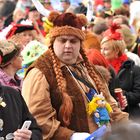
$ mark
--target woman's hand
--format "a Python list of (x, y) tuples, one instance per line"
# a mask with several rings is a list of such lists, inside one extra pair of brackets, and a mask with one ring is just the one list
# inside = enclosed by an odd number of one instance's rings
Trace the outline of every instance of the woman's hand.
[(30, 140), (31, 139), (32, 131), (30, 130), (25, 130), (27, 129), (23, 130), (19, 129), (18, 130), (14, 132), (14, 140)]
[(122, 97), (122, 101), (123, 105), (121, 109), (124, 110), (127, 106), (128, 104), (126, 96), (123, 95)]

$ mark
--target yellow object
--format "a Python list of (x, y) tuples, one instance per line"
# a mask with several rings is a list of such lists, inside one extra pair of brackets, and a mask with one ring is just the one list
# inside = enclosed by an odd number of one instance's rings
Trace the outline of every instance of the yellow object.
[(105, 104), (101, 107), (105, 107), (109, 113), (112, 112), (112, 109), (109, 103), (106, 102), (104, 97), (101, 95), (97, 95), (94, 97), (93, 98), (91, 101), (91, 103), (90, 101), (87, 107), (87, 113), (90, 115), (95, 112), (98, 107), (100, 107), (99, 102), (100, 101), (104, 102), (102, 101), (104, 101)]
[(52, 27), (53, 29), (53, 23), (49, 21), (45, 16), (43, 19), (44, 23), (43, 21), (43, 26), (46, 33), (47, 31), (47, 34)]

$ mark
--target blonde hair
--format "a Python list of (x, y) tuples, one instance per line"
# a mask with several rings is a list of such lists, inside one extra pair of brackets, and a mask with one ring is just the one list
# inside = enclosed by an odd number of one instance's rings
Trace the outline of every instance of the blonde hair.
[(40, 37), (37, 33), (36, 30), (27, 30), (20, 33), (17, 33), (12, 36), (11, 36), (10, 40), (11, 40), (17, 44), (23, 45), (21, 44), (23, 44), (21, 38), (23, 38), (22, 33), (26, 32), (30, 32), (32, 36), (33, 40), (36, 40), (42, 43), (42, 41)]
[(126, 48), (126, 44), (125, 44), (124, 40), (117, 40), (109, 39), (106, 37), (101, 41), (101, 45), (105, 44), (109, 44), (107, 45), (109, 46), (113, 49), (111, 50), (118, 52), (118, 56), (120, 56), (124, 53)]

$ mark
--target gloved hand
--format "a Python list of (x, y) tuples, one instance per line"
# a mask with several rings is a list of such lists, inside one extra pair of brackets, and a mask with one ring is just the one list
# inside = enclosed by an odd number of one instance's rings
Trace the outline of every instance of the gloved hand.
[(91, 135), (89, 133), (81, 132), (82, 133), (78, 132), (80, 133), (76, 132), (78, 133), (73, 133), (73, 134), (70, 139), (71, 140), (84, 140)]

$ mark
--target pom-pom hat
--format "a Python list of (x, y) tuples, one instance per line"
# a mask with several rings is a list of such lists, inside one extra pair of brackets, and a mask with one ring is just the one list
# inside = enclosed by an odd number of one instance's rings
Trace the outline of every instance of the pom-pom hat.
[[(80, 14), (76, 16), (75, 14), (71, 13), (66, 13), (58, 14), (60, 13), (56, 14), (55, 12), (55, 17), (52, 13), (52, 15), (50, 18), (52, 22), (53, 23), (53, 27), (50, 31), (49, 33), (51, 38), (52, 38), (62, 35), (73, 35), (77, 37), (81, 40), (84, 40), (85, 39), (85, 35), (83, 31), (81, 30), (83, 26), (87, 24), (87, 20), (85, 16)], [(51, 17), (53, 18), (52, 20)]]

